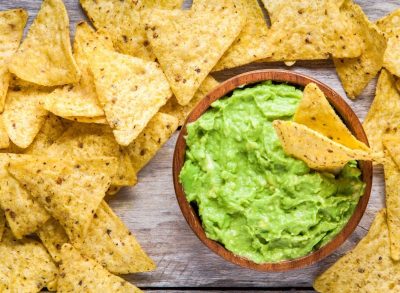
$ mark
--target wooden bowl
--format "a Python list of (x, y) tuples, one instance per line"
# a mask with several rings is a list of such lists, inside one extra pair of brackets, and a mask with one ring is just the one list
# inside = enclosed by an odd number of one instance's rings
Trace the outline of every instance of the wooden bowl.
[(328, 243), (320, 248), (303, 257), (274, 263), (268, 263), (258, 264), (250, 260), (236, 255), (229, 251), (221, 244), (206, 237), (199, 216), (187, 200), (182, 186), (179, 181), (179, 174), (184, 163), (185, 159), (186, 143), (184, 137), (187, 133), (186, 124), (197, 120), (210, 106), (210, 104), (220, 98), (225, 96), (240, 86), (252, 84), (268, 80), (279, 82), (283, 82), (297, 86), (304, 87), (311, 82), (316, 83), (356, 138), (368, 145), (368, 141), (360, 121), (352, 110), (340, 96), (335, 91), (319, 81), (307, 76), (294, 72), (279, 70), (259, 70), (242, 74), (232, 78), (222, 83), (204, 98), (195, 108), (188, 117), (180, 132), (175, 149), (173, 161), (173, 177), (175, 190), (177, 199), (182, 212), (187, 222), (193, 231), (202, 242), (211, 250), (229, 262), (251, 269), (261, 271), (269, 271), (273, 272), (297, 269), (317, 262), (331, 254), (347, 239), (357, 226), (363, 215), (367, 206), (370, 195), (372, 183), (372, 163), (368, 161), (358, 162), (362, 173), (362, 179), (366, 186), (364, 194), (360, 199), (352, 216), (346, 225), (338, 235)]

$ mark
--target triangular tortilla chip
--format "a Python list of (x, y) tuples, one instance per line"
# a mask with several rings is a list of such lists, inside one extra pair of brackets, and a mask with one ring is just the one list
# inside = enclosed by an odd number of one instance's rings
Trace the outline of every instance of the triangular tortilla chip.
[(4, 123), (2, 114), (0, 114), (0, 149), (8, 148), (10, 144), (10, 142), (6, 128)]
[(46, 119), (48, 113), (49, 112), (42, 107), (42, 102), (44, 98), (48, 93), (48, 89), (40, 89), (33, 87), (20, 88), (20, 87), (11, 85), (7, 97), (4, 111), (2, 115), (6, 130), (11, 141), (21, 148), (26, 148), (31, 144), (41, 128)]
[(196, 93), (193, 99), (185, 106), (181, 106), (177, 101), (175, 97), (173, 97), (167, 101), (167, 102), (160, 110), (160, 112), (168, 114), (173, 116), (178, 119), (178, 126), (182, 126), (184, 123), (187, 117), (197, 104), (209, 93), (219, 84), (213, 77), (209, 75), (205, 79)]
[(147, 60), (156, 60), (152, 52), (151, 52), (144, 28), (140, 20), (141, 1), (100, 0), (80, 0), (83, 9), (96, 28), (103, 30), (109, 34), (117, 51), (126, 54), (141, 58)]
[(47, 114), (46, 119), (39, 132), (36, 136), (34, 140), (29, 147), (24, 149), (20, 148), (10, 141), (9, 147), (0, 150), (1, 153), (30, 154), (36, 154), (41, 153), (51, 145), (52, 145), (57, 138), (63, 133), (68, 125), (68, 121), (64, 121), (60, 118), (50, 113)]
[(24, 236), (34, 232), (48, 220), (50, 216), (42, 206), (35, 200), (31, 196), (27, 190), (16, 180), (8, 173), (7, 168), (8, 164), (13, 161), (17, 161), (23, 158), (21, 156), (9, 154), (0, 154), (0, 206), (5, 212), (8, 224), (14, 236), (18, 239), (20, 239)]
[(112, 158), (103, 158), (87, 160), (55, 159), (51, 159), (44, 157), (28, 157), (23, 160), (10, 163), (8, 170), (20, 183), (24, 185), (31, 195), (63, 226), (71, 240), (85, 237), (95, 212), (111, 183), (111, 177), (115, 175), (116, 167), (116, 161)]
[(350, 161), (355, 160), (372, 160), (372, 155), (368, 152), (350, 149), (333, 141), (317, 132), (301, 124), (290, 121), (275, 120), (273, 124), (283, 148), (287, 154), (304, 161), (310, 168), (320, 170), (336, 170), (341, 168)]
[(67, 127), (66, 126), (62, 119), (50, 113), (46, 117), (46, 119), (39, 132), (36, 136), (34, 140), (29, 147), (23, 150), (23, 154), (36, 154), (45, 153), (48, 148), (63, 134)]
[(39, 292), (42, 288), (46, 287), (51, 291), (56, 290), (57, 277), (58, 273), (58, 269), (47, 252), (44, 246), (39, 242), (35, 240), (27, 238), (20, 240), (16, 240), (12, 235), (10, 229), (5, 229), (3, 238), (0, 244), (0, 254), (2, 257), (0, 264), (0, 292)]
[(0, 114), (3, 110), (10, 79), (10, 74), (8, 70), (8, 64), (12, 56), (17, 50), (21, 40), (23, 33), (24, 28), (27, 22), (28, 14), (25, 10), (21, 9), (13, 9), (15, 10), (1, 11), (0, 14)]
[(120, 147), (115, 140), (109, 125), (82, 124), (78, 123), (74, 123), (44, 152), (48, 157), (73, 158), (95, 158), (99, 156), (110, 157), (115, 157), (118, 161), (118, 167), (117, 174), (112, 179), (112, 184), (118, 186), (130, 186), (135, 185), (137, 181), (136, 172), (132, 167), (130, 159), (127, 152)]
[[(95, 260), (111, 272), (117, 274), (123, 274), (149, 271), (154, 269), (155, 265), (142, 249), (136, 239), (128, 230), (121, 220), (117, 217), (104, 200), (95, 213), (94, 218), (89, 228), (87, 236), (83, 239), (72, 244), (82, 253), (82, 254)], [(61, 225), (53, 219), (47, 222), (42, 228), (38, 230), (38, 235), (56, 262), (61, 262), (61, 248), (64, 243), (69, 243), (69, 239)]]
[(80, 250), (82, 254), (97, 261), (109, 271), (118, 274), (124, 274), (150, 271), (155, 269), (155, 264), (147, 255), (140, 246), (136, 239), (119, 218), (114, 213), (104, 200), (100, 205), (95, 214), (87, 235), (85, 238), (73, 243), (74, 247)]
[(3, 234), (5, 227), (6, 221), (5, 214), (3, 210), (0, 210), (0, 242), (1, 242)]
[(336, 142), (341, 144), (351, 149), (359, 149), (369, 151), (369, 147), (355, 138), (329, 103), (324, 94), (315, 83), (309, 83), (305, 88), (303, 92), (303, 97), (297, 109), (293, 119), (296, 122), (304, 125), (322, 134)]
[(81, 77), (78, 83), (71, 85), (67, 85), (61, 88), (57, 88), (44, 99), (44, 108), (57, 115), (63, 117), (104, 117), (104, 112), (99, 103), (94, 83), (93, 76), (89, 68), (89, 59), (92, 52), (95, 47), (102, 47), (113, 50), (113, 46), (110, 38), (106, 35), (97, 33), (85, 22), (81, 22), (77, 26), (74, 45), (74, 56), (79, 68), (81, 72)]
[(400, 228), (400, 191), (399, 187), (400, 177), (400, 170), (396, 164), (394, 157), (398, 162), (400, 158), (392, 156), (398, 152), (398, 145), (400, 139), (391, 137), (384, 137), (383, 143), (388, 153), (384, 164), (385, 182), (385, 193), (387, 213), (387, 222), (389, 231), (390, 245), (390, 254), (393, 260), (400, 261), (400, 236), (399, 232)]
[[(213, 71), (217, 71), (229, 68), (231, 68), (247, 64), (265, 58), (270, 57), (272, 52), (268, 46), (268, 28), (262, 11), (257, 0), (248, 0), (243, 2), (245, 3), (244, 9), (246, 9), (246, 23), (236, 40), (224, 54), (217, 64), (213, 69)], [(193, 5), (196, 5), (197, 2), (210, 2), (203, 0), (196, 0)]]
[(174, 133), (178, 126), (178, 119), (170, 115), (162, 113), (157, 113), (150, 121), (146, 127), (142, 132), (126, 149), (130, 157), (132, 164), (133, 168), (137, 173), (153, 158), (156, 153), (170, 137)]
[(387, 47), (384, 54), (384, 62), (383, 66), (390, 71), (394, 75), (400, 76), (400, 53), (399, 55), (400, 47), (400, 42), (399, 38), (400, 34), (400, 9), (396, 9), (388, 15), (378, 20), (376, 23), (381, 32), (383, 33), (387, 41)]
[(153, 50), (165, 74), (180, 105), (188, 104), (203, 81), (222, 56), (239, 34), (244, 24), (246, 15), (238, 0), (222, 0), (204, 9), (192, 9), (188, 11), (155, 9), (143, 14), (147, 35)]
[(94, 75), (97, 93), (115, 137), (118, 143), (125, 146), (130, 144), (139, 134), (144, 128), (149, 121), (167, 101), (172, 95), (167, 81), (163, 73), (157, 63), (117, 53), (99, 48), (93, 52), (93, 57), (90, 62), (92, 71)]
[[(57, 88), (50, 94), (44, 98), (44, 102), (43, 107), (47, 110), (53, 113), (58, 116), (63, 117), (78, 117), (89, 118), (93, 117), (95, 118), (100, 117), (104, 118), (104, 112), (98, 103), (97, 98), (96, 92), (91, 91), (87, 91), (79, 85), (74, 86), (70, 85), (62, 88)], [(95, 98), (96, 100), (91, 99)], [(94, 83), (93, 88), (94, 90)]]
[(362, 10), (361, 7), (349, 0), (346, 0), (341, 8), (342, 13), (349, 15), (356, 26), (358, 32), (362, 37), (365, 47), (360, 57), (344, 59), (333, 58), (336, 70), (345, 91), (350, 98), (356, 98), (381, 69), (383, 62), (383, 53), (386, 48), (386, 42), (385, 38), (376, 25), (370, 22)]
[(89, 292), (125, 292), (129, 293), (136, 292), (142, 292), (141, 290), (121, 278), (110, 273), (98, 263), (88, 258), (84, 257), (74, 248), (69, 244), (63, 244), (61, 251), (61, 255), (62, 261), (60, 267), (60, 277), (58, 280), (57, 292), (63, 293), (64, 292), (79, 292), (83, 290)]
[(68, 15), (62, 0), (44, 0), (36, 18), (30, 28), (26, 38), (12, 58), (9, 65), (10, 71), (20, 78), (30, 82), (45, 86), (54, 86), (77, 82), (79, 78), (79, 70), (72, 55), (69, 32), (69, 22)]
[(396, 133), (400, 123), (400, 95), (395, 86), (395, 81), (392, 75), (387, 70), (382, 70), (377, 85), (376, 94), (368, 113), (364, 121), (363, 126), (368, 138), (372, 150), (376, 152), (382, 152), (383, 148), (382, 143), (382, 136), (385, 134)]
[(396, 281), (400, 278), (400, 262), (393, 261), (390, 257), (390, 244), (386, 219), (386, 210), (381, 210), (377, 215), (369, 230), (368, 234), (361, 240), (355, 248), (346, 255), (341, 258), (332, 266), (315, 280), (314, 285), (315, 290), (319, 292), (400, 292), (400, 283)]
[(341, 13), (340, 8), (340, 3), (328, 0), (316, 1), (298, 0), (290, 1), (290, 5), (286, 0), (262, 0), (269, 14), (271, 20), (271, 24), (266, 45), (270, 49), (271, 57), (265, 61), (287, 61), (304, 60), (327, 59), (330, 55), (343, 58), (356, 57), (360, 56), (363, 48), (361, 37), (357, 29), (346, 15)]

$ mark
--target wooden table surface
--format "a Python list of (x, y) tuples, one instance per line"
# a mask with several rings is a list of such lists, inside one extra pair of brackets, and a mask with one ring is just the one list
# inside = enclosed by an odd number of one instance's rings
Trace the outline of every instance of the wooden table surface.
[[(384, 206), (384, 188), (382, 167), (375, 167), (371, 198), (366, 212), (359, 226), (349, 239), (334, 254), (317, 264), (300, 270), (281, 273), (263, 273), (244, 269), (226, 262), (206, 248), (191, 231), (182, 216), (175, 198), (171, 175), (172, 158), (176, 137), (176, 133), (139, 175), (139, 182), (135, 187), (123, 189), (110, 203), (112, 207), (136, 236), (143, 247), (155, 261), (158, 267), (154, 272), (126, 276), (125, 278), (149, 292), (187, 292), (191, 291), (212, 292), (227, 291), (234, 292), (251, 291), (284, 292), (313, 292), (311, 286), (316, 275), (322, 272), (359, 241), (366, 233), (376, 212)], [(332, 61), (299, 62), (290, 68), (279, 63), (250, 65), (214, 75), (220, 82), (238, 73), (256, 69), (269, 68), (279, 68), (291, 70), (309, 75), (329, 85), (344, 97), (346, 97), (335, 71)], [(358, 0), (357, 2), (363, 9), (370, 19), (374, 21), (400, 7), (400, 0), (375, 1), (371, 0)], [(347, 100), (360, 119), (364, 119), (374, 96), (376, 81), (376, 77), (356, 101)], [(32, 22), (41, 4), (41, 0), (0, 0), (0, 10), (21, 7), (29, 10), (29, 24)], [(70, 17), (72, 38), (77, 22), (86, 19), (77, 0), (64, 0)], [(191, 1), (187, 1), (184, 6), (189, 7)]]

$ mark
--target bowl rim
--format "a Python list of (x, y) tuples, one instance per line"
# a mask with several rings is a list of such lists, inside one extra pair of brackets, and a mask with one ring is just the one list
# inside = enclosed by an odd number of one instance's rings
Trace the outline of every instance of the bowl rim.
[(227, 249), (220, 243), (210, 239), (206, 235), (202, 226), (201, 220), (194, 209), (187, 200), (182, 186), (179, 180), (179, 174), (183, 166), (185, 160), (186, 144), (184, 137), (187, 133), (187, 124), (197, 120), (204, 112), (208, 110), (212, 102), (227, 95), (240, 86), (247, 86), (269, 80), (276, 82), (286, 83), (301, 87), (305, 87), (308, 83), (312, 82), (316, 83), (323, 92), (332, 106), (356, 138), (368, 145), (368, 140), (360, 121), (351, 108), (339, 94), (327, 85), (309, 76), (295, 72), (284, 70), (266, 69), (246, 72), (235, 76), (223, 82), (215, 88), (204, 98), (199, 102), (188, 116), (180, 131), (175, 147), (173, 159), (173, 181), (177, 200), (183, 215), (191, 229), (200, 240), (205, 245), (212, 251), (227, 261), (245, 268), (259, 271), (270, 272), (279, 272), (302, 268), (313, 264), (328, 256), (341, 246), (344, 242), (352, 233), (358, 225), (365, 211), (369, 201), (372, 185), (373, 166), (371, 161), (360, 161), (359, 166), (362, 172), (362, 180), (366, 185), (364, 193), (361, 197), (351, 217), (348, 222), (340, 232), (329, 242), (320, 248), (302, 257), (273, 263), (263, 263), (259, 264), (240, 256), (236, 255)]

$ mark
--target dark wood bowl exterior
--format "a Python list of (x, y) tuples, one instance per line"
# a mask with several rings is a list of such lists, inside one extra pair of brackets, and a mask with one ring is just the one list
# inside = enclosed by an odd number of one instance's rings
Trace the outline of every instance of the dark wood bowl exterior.
[(332, 89), (319, 81), (307, 76), (290, 71), (278, 70), (258, 70), (239, 75), (228, 80), (222, 83), (204, 98), (195, 108), (188, 117), (179, 134), (176, 144), (173, 160), (173, 178), (176, 195), (181, 211), (190, 227), (200, 240), (211, 250), (226, 260), (243, 267), (255, 270), (269, 272), (287, 271), (304, 267), (315, 263), (326, 257), (335, 251), (351, 234), (355, 229), (363, 216), (369, 200), (372, 184), (372, 162), (366, 161), (358, 163), (362, 172), (362, 179), (366, 185), (365, 191), (363, 195), (360, 199), (352, 216), (349, 221), (339, 234), (328, 243), (319, 249), (305, 256), (300, 258), (273, 263), (269, 263), (257, 264), (252, 261), (236, 255), (229, 251), (221, 244), (206, 237), (200, 218), (187, 200), (182, 186), (179, 181), (179, 174), (184, 163), (185, 159), (186, 143), (184, 137), (187, 133), (186, 124), (196, 120), (209, 108), (211, 103), (220, 98), (225, 96), (240, 86), (253, 84), (268, 80), (279, 82), (283, 82), (294, 85), (304, 87), (311, 82), (316, 83), (356, 138), (368, 145), (367, 137), (358, 118), (352, 110), (342, 98)]

